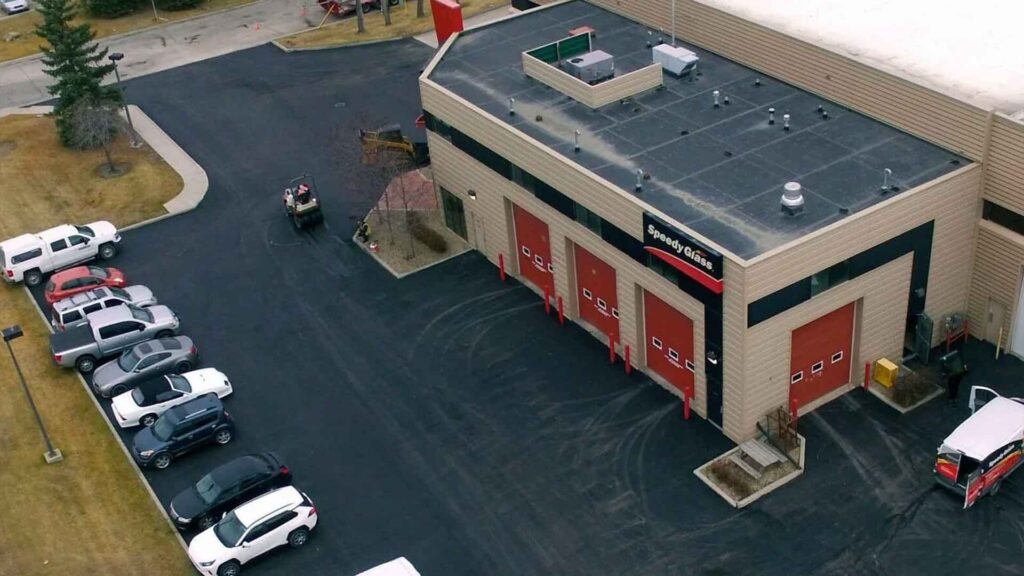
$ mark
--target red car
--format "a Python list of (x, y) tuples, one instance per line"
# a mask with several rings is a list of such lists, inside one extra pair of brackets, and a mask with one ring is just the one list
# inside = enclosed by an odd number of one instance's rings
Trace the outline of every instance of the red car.
[(51, 305), (60, 300), (70, 297), (75, 294), (91, 290), (100, 286), (117, 287), (123, 287), (126, 283), (124, 275), (121, 271), (115, 268), (104, 268), (93, 266), (79, 266), (62, 271), (53, 275), (45, 286), (44, 295), (46, 302)]

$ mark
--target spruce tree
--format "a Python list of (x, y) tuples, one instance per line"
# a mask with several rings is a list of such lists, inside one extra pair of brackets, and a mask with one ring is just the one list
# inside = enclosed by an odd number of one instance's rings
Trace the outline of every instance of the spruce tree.
[(49, 44), (41, 47), (46, 73), (56, 80), (47, 90), (58, 99), (54, 109), (59, 138), (65, 146), (73, 146), (74, 139), (69, 113), (78, 101), (87, 97), (96, 102), (108, 102), (121, 103), (120, 93), (116, 86), (102, 86), (101, 81), (113, 72), (113, 65), (106, 62), (107, 49), (101, 49), (93, 42), (95, 34), (87, 24), (72, 24), (78, 10), (75, 0), (38, 0), (37, 9), (44, 21), (37, 25), (35, 33)]

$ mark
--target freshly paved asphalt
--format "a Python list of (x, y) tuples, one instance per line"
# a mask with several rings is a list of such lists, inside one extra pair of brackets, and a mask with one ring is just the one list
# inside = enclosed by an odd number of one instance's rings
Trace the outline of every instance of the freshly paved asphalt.
[[(1016, 573), (1024, 537), (1024, 485), (1014, 477), (1001, 492), (963, 513), (957, 498), (932, 486), (931, 467), (936, 446), (966, 414), (938, 400), (902, 418), (863, 391), (855, 391), (800, 421), (808, 443), (806, 475), (743, 511), (734, 511), (696, 479), (693, 469), (731, 446), (723, 436), (701, 419), (683, 421), (678, 401), (643, 377), (608, 365), (604, 347), (581, 330), (545, 316), (539, 299), (515, 282), (500, 283), (495, 269), (474, 253), (396, 282), (349, 241), (354, 219), (373, 205), (375, 175), (359, 163), (356, 129), (399, 120), (409, 129), (419, 107), (415, 77), (430, 53), (412, 41), (290, 56), (265, 46), (131, 81), (128, 95), (206, 168), (212, 187), (201, 207), (191, 213), (128, 233), (116, 265), (179, 313), (205, 364), (226, 371), (237, 389), (227, 403), (239, 426), (235, 443), (190, 454), (162, 472), (146, 472), (156, 492), (164, 502), (216, 464), (243, 453), (269, 449), (280, 453), (318, 506), (321, 522), (306, 550), (278, 553), (245, 569), (248, 574), (350, 575), (402, 554), (425, 575), (869, 574)], [(282, 214), (278, 194), (285, 181), (305, 170), (315, 174), (326, 206), (327, 228), (298, 234)], [(1022, 396), (1021, 363), (1008, 357), (992, 364), (990, 347), (974, 343), (967, 349), (974, 371), (964, 383), (995, 382)]]

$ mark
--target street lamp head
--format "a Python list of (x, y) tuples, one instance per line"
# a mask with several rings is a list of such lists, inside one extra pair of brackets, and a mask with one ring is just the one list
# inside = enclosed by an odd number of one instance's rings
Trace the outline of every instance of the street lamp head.
[(4, 328), (2, 331), (3, 339), (6, 343), (23, 335), (22, 328), (18, 325), (15, 325), (10, 327)]
[(115, 52), (108, 55), (108, 59), (113, 62), (117, 62), (123, 59), (124, 58), (124, 54)]

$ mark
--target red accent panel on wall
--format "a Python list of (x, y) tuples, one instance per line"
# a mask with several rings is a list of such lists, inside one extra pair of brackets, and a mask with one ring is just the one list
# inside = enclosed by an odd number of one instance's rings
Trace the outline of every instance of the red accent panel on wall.
[(620, 342), (619, 335), (618, 307), (615, 269), (577, 245), (575, 249), (575, 260), (577, 293), (581, 318), (604, 333), (612, 335), (616, 342)]
[(464, 27), (462, 9), (461, 5), (453, 0), (431, 0), (431, 10), (435, 25), (435, 29), (437, 40), (439, 45), (443, 44), (452, 34), (463, 31)]
[(793, 331), (791, 343), (790, 398), (798, 400), (799, 406), (805, 406), (809, 403), (850, 382), (851, 378), (851, 354), (852, 348), (855, 304), (851, 303), (811, 322)]
[(692, 398), (694, 394), (694, 342), (693, 323), (691, 319), (649, 292), (644, 291), (645, 334), (647, 366), (656, 373), (683, 392), (686, 397)]
[(549, 295), (554, 295), (553, 267), (551, 260), (549, 232), (547, 224), (520, 207), (513, 205), (513, 215), (520, 275)]

